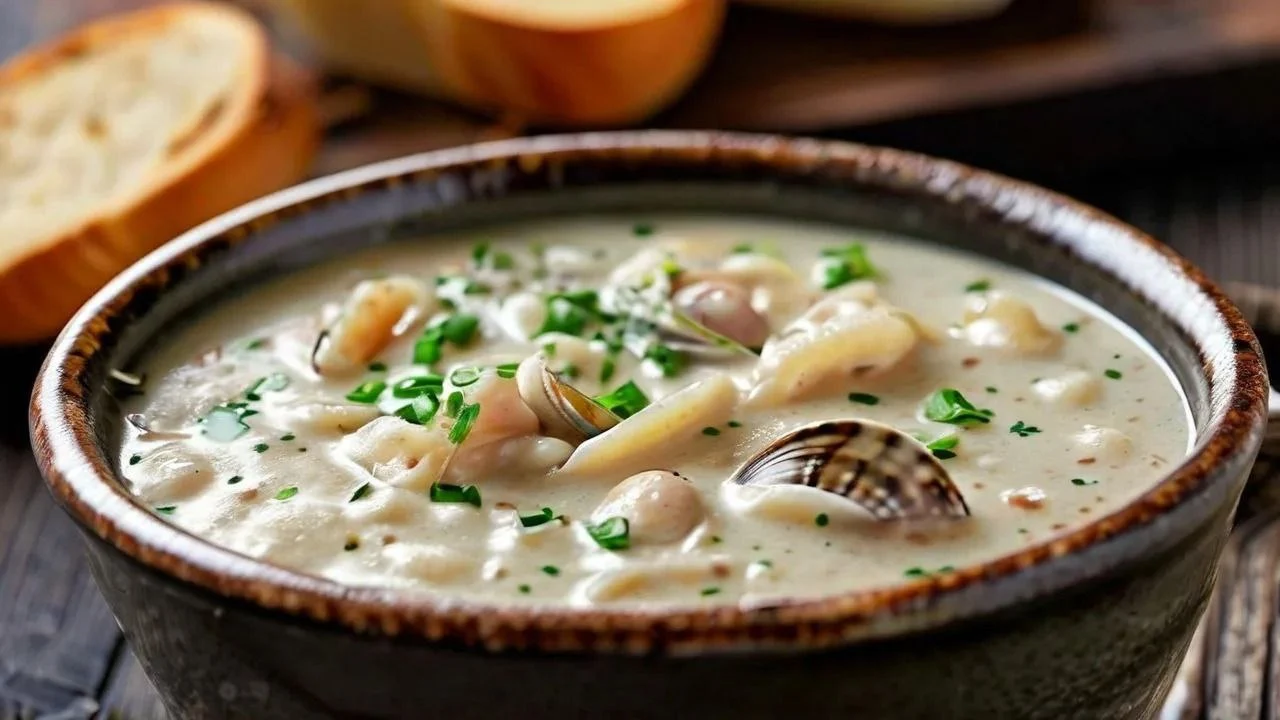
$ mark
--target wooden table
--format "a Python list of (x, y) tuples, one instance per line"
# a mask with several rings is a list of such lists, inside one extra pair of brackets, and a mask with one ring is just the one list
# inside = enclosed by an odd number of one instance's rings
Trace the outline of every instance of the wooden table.
[[(1280, 287), (1280, 93), (1280, 66), (1262, 65), (1109, 90), (909, 118), (881, 119), (838, 134), (948, 155), (1027, 177), (1083, 197), (1141, 226), (1192, 258), (1219, 280)], [(38, 476), (26, 440), (25, 402), (43, 347), (0, 350), (0, 606), (0, 718), (162, 718), (163, 712), (86, 572), (77, 531), (51, 501)], [(1266, 680), (1274, 642), (1271, 623), (1276, 616), (1276, 583), (1259, 581), (1277, 566), (1277, 525), (1263, 519), (1240, 534), (1223, 574), (1223, 606), (1257, 624), (1233, 634), (1207, 636), (1206, 648), (1218, 672), (1204, 697), (1193, 691), (1185, 713), (1168, 717), (1253, 719), (1277, 716), (1276, 686)], [(469, 141), (490, 131), (483, 120), (450, 108), (379, 94), (376, 117), (334, 130), (316, 169), (321, 173), (399, 154)], [(0, 0), (0, 58), (83, 17), (143, 0)], [(1272, 357), (1280, 357), (1279, 310), (1263, 324), (1274, 324)]]

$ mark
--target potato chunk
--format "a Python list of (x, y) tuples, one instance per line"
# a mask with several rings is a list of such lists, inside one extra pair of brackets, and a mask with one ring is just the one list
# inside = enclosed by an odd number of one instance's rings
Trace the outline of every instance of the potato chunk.
[(1001, 292), (996, 291), (981, 295), (974, 295), (968, 298), (963, 327), (959, 332), (968, 342), (976, 346), (1012, 351), (1023, 354), (1043, 354), (1055, 350), (1061, 342), (1061, 335), (1042, 324), (1031, 306), (1024, 301)]

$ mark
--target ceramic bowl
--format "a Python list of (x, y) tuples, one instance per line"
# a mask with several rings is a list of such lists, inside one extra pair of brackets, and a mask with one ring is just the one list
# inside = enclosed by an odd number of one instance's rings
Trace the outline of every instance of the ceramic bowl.
[[(254, 202), (187, 233), (127, 270), (83, 308), (56, 341), (35, 389), (30, 416), (36, 454), (53, 495), (83, 529), (93, 575), (173, 718), (671, 717), (1044, 718), (1148, 718), (1156, 713), (1210, 593), (1215, 566), (1266, 424), (1267, 377), (1255, 336), (1235, 308), (1195, 267), (1137, 230), (1063, 196), (992, 174), (910, 153), (841, 143), (720, 133), (628, 132), (521, 139), (408, 157), (325, 178)], [(1196, 425), (1195, 450), (1170, 475), (1129, 506), (1009, 556), (920, 582), (759, 608), (718, 607), (676, 612), (625, 610), (525, 610), (436, 600), (389, 590), (345, 587), (218, 548), (173, 526), (130, 499), (113, 458), (122, 428), (105, 379), (228, 293), (362, 246), (424, 237), (433, 231), (582, 211), (728, 211), (814, 219), (913, 235), (1011, 263), (1078, 291), (1138, 330), (1164, 356), (1188, 397)]]

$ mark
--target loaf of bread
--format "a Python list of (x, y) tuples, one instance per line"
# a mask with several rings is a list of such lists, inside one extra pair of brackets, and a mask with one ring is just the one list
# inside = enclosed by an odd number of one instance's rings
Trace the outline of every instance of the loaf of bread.
[(320, 131), (314, 84), (309, 74), (283, 58), (273, 57), (265, 32), (249, 14), (226, 5), (201, 2), (179, 2), (97, 22), (0, 65), (0, 266), (0, 343), (36, 342), (54, 335), (79, 306), (111, 278), (146, 253), (208, 218), (304, 178), (318, 145)]
[(726, 0), (375, 0), (270, 0), (302, 33), (327, 68), (375, 82), (454, 100), (465, 105), (512, 116), (523, 122), (564, 127), (605, 126), (633, 123), (647, 117), (677, 98), (699, 74), (717, 43)]

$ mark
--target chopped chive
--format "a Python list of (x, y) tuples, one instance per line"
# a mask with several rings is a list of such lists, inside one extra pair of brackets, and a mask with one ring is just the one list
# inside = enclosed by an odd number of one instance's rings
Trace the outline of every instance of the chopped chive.
[(176, 511), (177, 507), (176, 505), (168, 505), (166, 506), (160, 506), (154, 508), (155, 512), (164, 515), (172, 515)]
[(472, 250), (471, 257), (474, 265), (478, 268), (482, 266), (485, 259), (489, 252), (490, 245), (486, 242), (476, 245)]
[(722, 432), (717, 428), (709, 426), (702, 429), (702, 434), (708, 436), (719, 436)]
[(464, 366), (456, 369), (449, 375), (449, 382), (456, 387), (465, 387), (475, 383), (479, 380), (481, 373), (479, 369), (474, 367)]
[(722, 537), (713, 535), (710, 538), (711, 543), (715, 544), (719, 544), (723, 542)]
[(387, 372), (388, 367), (385, 363), (381, 362), (373, 362), (368, 365), (368, 370), (371, 372)]
[(1113, 369), (1107, 369), (1104, 373), (1106, 377), (1114, 380), (1118, 380), (1122, 378), (1122, 374), (1120, 371)]
[(1077, 333), (1080, 329), (1080, 324), (1073, 322), (1062, 325), (1062, 330), (1067, 333), (1072, 334)]
[(619, 417), (625, 419), (639, 412), (649, 405), (649, 400), (642, 390), (633, 381), (629, 381), (612, 392), (595, 398), (595, 401)]
[(547, 316), (535, 336), (553, 332), (558, 332), (574, 336), (581, 336), (586, 327), (597, 314), (598, 297), (594, 291), (582, 291), (571, 293), (560, 293), (551, 295), (546, 302)]
[(269, 449), (269, 445), (266, 443), (258, 443), (253, 446), (252, 449), (255, 452), (261, 454), (265, 452)]
[(945, 388), (937, 391), (927, 399), (924, 411), (926, 418), (932, 421), (960, 425), (985, 424), (990, 422), (990, 418), (994, 413), (988, 410), (980, 410), (974, 406), (957, 390), (950, 388)]
[(825, 513), (819, 513), (815, 518), (815, 525), (819, 527), (826, 527), (829, 523), (829, 516)]
[(256, 338), (247, 342), (244, 349), (251, 350), (256, 350), (265, 346), (266, 342), (265, 338)]
[(727, 424), (729, 428), (742, 428), (742, 423), (738, 421), (734, 420), (730, 420)]
[(468, 504), (478, 508), (482, 505), (480, 490), (474, 485), (452, 485), (437, 482), (432, 484), (429, 491), (429, 498), (433, 503)]
[(343, 547), (344, 551), (350, 552), (355, 550), (359, 548), (359, 542), (357, 538), (349, 538), (346, 542)]
[(1078, 477), (1071, 480), (1072, 484), (1078, 486), (1083, 486), (1096, 485), (1099, 481), (1094, 479), (1088, 480)]
[(444, 383), (444, 377), (434, 374), (405, 378), (397, 383), (392, 387), (392, 395), (397, 398), (413, 398), (429, 392), (438, 393), (442, 391)]
[(959, 436), (954, 434), (940, 437), (926, 444), (926, 448), (937, 458), (943, 460), (952, 459), (958, 455), (954, 451), (960, 441)]
[(731, 254), (750, 254), (755, 252), (754, 246), (750, 244), (740, 244), (735, 246), (731, 250)]
[(761, 559), (754, 561), (757, 564), (763, 566), (767, 568), (772, 568), (773, 564), (771, 560), (767, 559)]
[(847, 396), (850, 402), (872, 406), (877, 405), (880, 401), (879, 397), (875, 395), (864, 393), (851, 393)]
[(546, 343), (542, 345), (542, 350), (545, 355), (549, 357), (554, 357), (557, 348), (555, 343)]
[(928, 574), (922, 567), (913, 567), (908, 569), (904, 572), (904, 576), (911, 578), (917, 578), (924, 577)]
[(556, 516), (551, 508), (543, 507), (539, 513), (531, 515), (518, 515), (521, 526), (525, 528), (529, 528), (538, 527), (560, 518), (562, 516)]
[(640, 237), (647, 237), (653, 235), (655, 231), (654, 225), (647, 223), (636, 223), (632, 229), (633, 235)]
[(1038, 427), (1027, 425), (1022, 421), (1018, 420), (1015, 424), (1010, 427), (1009, 432), (1012, 434), (1016, 434), (1024, 438), (1042, 432)]
[(687, 356), (682, 352), (663, 345), (654, 345), (645, 351), (643, 359), (653, 361), (660, 369), (663, 376), (669, 378), (677, 375), (687, 366)]
[(529, 594), (531, 591), (531, 586), (527, 584), (522, 584), (518, 586), (518, 591), (522, 594)]
[(507, 364), (498, 365), (495, 369), (499, 378), (506, 379), (511, 379), (515, 377), (519, 363), (505, 363)]
[(131, 466), (139, 464), (143, 459), (142, 455), (138, 454), (134, 454), (129, 457), (128, 464)]
[(415, 364), (426, 365), (431, 365), (439, 361), (441, 357), (443, 340), (438, 333), (433, 334), (429, 332), (414, 343), (413, 360)]
[(370, 495), (373, 491), (373, 487), (370, 482), (366, 482), (354, 491), (348, 502), (351, 503), (355, 502)]
[(854, 281), (872, 277), (876, 275), (876, 270), (867, 257), (865, 247), (858, 243), (853, 243), (842, 248), (829, 248), (822, 251), (822, 256), (833, 259), (823, 268), (823, 289), (830, 290)]
[(491, 265), (495, 270), (512, 270), (515, 266), (515, 261), (513, 257), (510, 253), (500, 251), (493, 254)]
[(965, 292), (970, 293), (976, 293), (985, 292), (991, 288), (991, 282), (985, 279), (977, 281), (971, 283), (965, 287)]
[(629, 521), (623, 517), (611, 517), (596, 525), (587, 525), (586, 529), (591, 538), (602, 548), (613, 551), (624, 550), (630, 548), (629, 527)]
[(457, 346), (463, 346), (469, 343), (474, 336), (479, 326), (479, 320), (477, 316), (468, 314), (455, 314), (444, 321), (439, 327), (441, 338)]
[(450, 393), (446, 401), (445, 413), (447, 417), (456, 418), (461, 410), (464, 403), (463, 394), (459, 391), (455, 390)]
[(228, 479), (227, 482), (228, 485), (234, 485), (239, 483), (244, 480), (243, 476), (239, 475), (234, 475)]
[(387, 385), (384, 381), (379, 380), (375, 381), (368, 381), (360, 385), (346, 395), (347, 400), (355, 403), (368, 404), (376, 403), (382, 392), (386, 389)]
[(465, 440), (470, 433), (480, 413), (480, 406), (477, 402), (463, 406), (459, 412), (455, 422), (449, 433), (449, 441), (454, 445), (458, 445), (465, 441)]
[(282, 501), (286, 501), (297, 495), (299, 491), (298, 487), (294, 486), (289, 486), (279, 491), (274, 497), (275, 500)]
[(287, 433), (281, 436), (280, 440), (285, 442), (292, 441), (296, 439), (296, 435), (291, 433)]
[(986, 392), (990, 394), (998, 394), (998, 388), (991, 386), (987, 386), (985, 389)]
[(599, 381), (603, 383), (611, 380), (616, 370), (616, 361), (611, 357), (605, 357), (602, 364), (599, 379)]
[(541, 568), (541, 571), (545, 574), (551, 576), (557, 576), (561, 573), (558, 567), (551, 565), (546, 565)]
[(425, 425), (435, 416), (439, 408), (439, 402), (437, 396), (432, 393), (428, 392), (417, 396), (409, 403), (396, 410), (395, 415), (413, 424), (420, 425)]
[(717, 587), (706, 587), (701, 590), (700, 594), (705, 597), (706, 596), (712, 596), (720, 593), (721, 589)]

